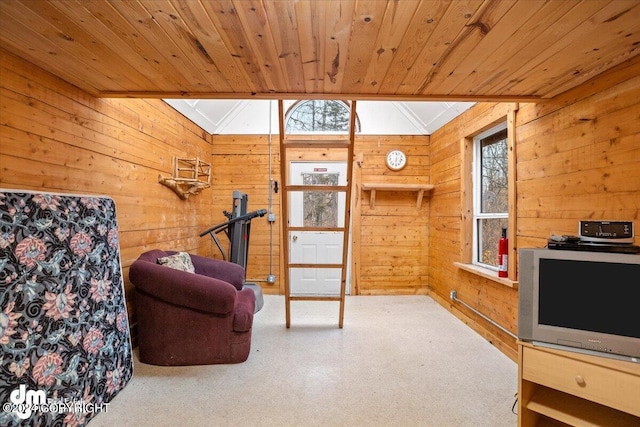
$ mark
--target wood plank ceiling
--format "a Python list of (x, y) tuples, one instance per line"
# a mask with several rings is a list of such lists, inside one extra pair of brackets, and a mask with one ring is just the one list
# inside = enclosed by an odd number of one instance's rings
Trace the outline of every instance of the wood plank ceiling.
[(640, 0), (367, 0), (224, 0), (81, 0), (4, 0), (0, 2), (0, 46), (98, 97), (125, 97), (273, 99), (304, 98), (438, 100), (533, 100), (553, 97), (640, 53)]

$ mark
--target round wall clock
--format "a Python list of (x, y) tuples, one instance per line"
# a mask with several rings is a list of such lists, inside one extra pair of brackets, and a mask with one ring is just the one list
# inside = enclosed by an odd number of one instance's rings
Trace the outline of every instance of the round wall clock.
[(398, 149), (395, 149), (388, 152), (386, 156), (386, 166), (390, 169), (395, 171), (399, 171), (405, 167), (407, 162), (407, 158), (404, 152)]

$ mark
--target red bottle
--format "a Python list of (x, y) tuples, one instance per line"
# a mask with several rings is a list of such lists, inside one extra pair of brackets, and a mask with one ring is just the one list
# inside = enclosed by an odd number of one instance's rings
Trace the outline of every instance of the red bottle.
[(499, 242), (499, 264), (498, 277), (508, 277), (508, 246), (507, 229), (502, 227), (502, 236)]

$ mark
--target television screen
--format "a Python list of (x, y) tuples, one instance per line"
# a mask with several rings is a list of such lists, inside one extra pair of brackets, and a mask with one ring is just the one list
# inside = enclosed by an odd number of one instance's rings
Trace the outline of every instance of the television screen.
[(539, 268), (538, 324), (640, 338), (640, 265), (558, 259), (541, 258)]

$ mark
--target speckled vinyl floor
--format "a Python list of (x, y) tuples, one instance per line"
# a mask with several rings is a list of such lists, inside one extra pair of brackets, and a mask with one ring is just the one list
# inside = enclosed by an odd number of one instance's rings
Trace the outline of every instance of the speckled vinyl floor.
[(159, 367), (140, 363), (136, 357), (134, 375), (130, 383), (110, 404), (108, 410), (92, 420), (90, 426), (357, 426), (511, 427), (517, 425), (517, 417), (512, 411), (517, 385), (517, 365), (485, 340), (427, 296), (367, 296), (347, 297), (343, 330), (338, 328), (338, 302), (292, 302), (291, 328), (285, 328), (284, 296), (265, 295), (265, 307), (255, 316), (251, 352), (248, 360), (241, 364), (182, 367)]

